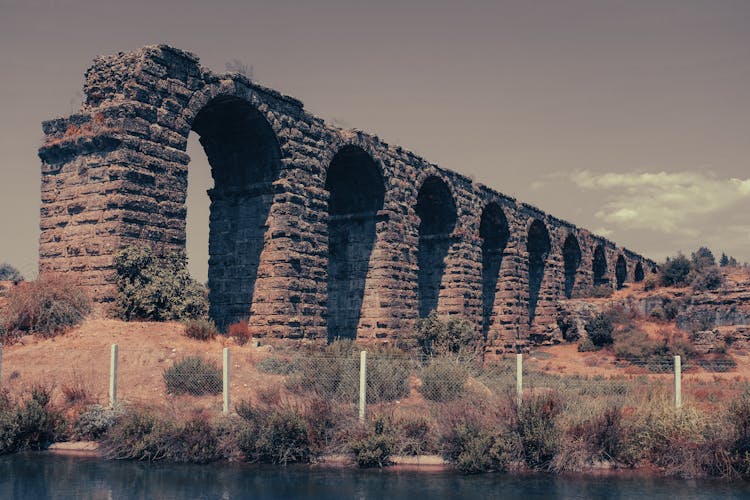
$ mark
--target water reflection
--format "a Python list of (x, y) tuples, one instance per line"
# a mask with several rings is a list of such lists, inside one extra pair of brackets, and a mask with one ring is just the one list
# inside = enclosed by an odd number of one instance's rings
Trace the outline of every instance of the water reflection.
[(15, 499), (234, 499), (322, 498), (329, 499), (368, 499), (419, 498), (433, 500), (446, 498), (538, 498), (589, 499), (596, 498), (619, 499), (670, 498), (692, 499), (729, 498), (747, 498), (750, 494), (750, 484), (714, 481), (686, 481), (642, 476), (620, 477), (558, 477), (542, 475), (514, 476), (499, 474), (464, 476), (455, 474), (327, 469), (311, 467), (261, 467), (244, 464), (219, 464), (200, 466), (115, 462), (86, 458), (64, 457), (38, 453), (0, 457), (0, 498)]

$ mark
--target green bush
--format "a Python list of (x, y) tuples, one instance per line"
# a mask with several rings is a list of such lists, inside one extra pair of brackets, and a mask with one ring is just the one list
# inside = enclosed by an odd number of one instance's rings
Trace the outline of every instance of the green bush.
[(175, 394), (189, 394), (197, 396), (207, 394), (217, 394), (221, 392), (223, 388), (223, 382), (221, 370), (216, 364), (205, 360), (197, 356), (187, 357), (177, 361), (170, 367), (164, 371), (163, 376), (168, 393)]
[(242, 401), (236, 408), (238, 414), (246, 421), (237, 436), (238, 447), (247, 461), (285, 465), (289, 463), (306, 462), (310, 460), (311, 452), (306, 420), (300, 412), (293, 408), (279, 408), (268, 411), (253, 407), (247, 402)]
[(433, 310), (426, 318), (422, 318), (417, 323), (414, 335), (423, 353), (429, 356), (435, 355), (456, 354), (474, 355), (481, 352), (482, 337), (470, 323), (463, 318), (451, 317), (445, 322), (438, 317), (437, 312)]
[(83, 440), (100, 440), (116, 423), (118, 418), (122, 412), (120, 408), (114, 408), (104, 407), (97, 404), (89, 407), (77, 417), (73, 427), (73, 435), (76, 439)]
[(66, 437), (66, 421), (61, 412), (50, 405), (50, 390), (37, 385), (32, 390), (28, 399), (22, 404), (14, 404), (6, 394), (0, 394), (0, 455), (25, 450), (39, 450), (44, 449), (53, 443)]
[(203, 341), (213, 340), (218, 333), (215, 324), (209, 320), (201, 318), (197, 319), (190, 319), (185, 322), (185, 335), (190, 338)]
[(184, 252), (174, 252), (158, 257), (150, 247), (131, 246), (119, 252), (114, 259), (118, 292), (116, 311), (120, 317), (126, 320), (140, 319), (158, 321), (183, 320), (204, 317), (208, 311), (208, 303), (205, 288), (191, 277), (187, 269), (187, 258)]
[(669, 258), (660, 266), (661, 281), (664, 286), (686, 286), (688, 283), (688, 276), (692, 268), (691, 263), (684, 255), (679, 254), (675, 257)]
[(710, 249), (706, 247), (700, 247), (697, 251), (692, 253), (691, 258), (691, 263), (694, 269), (701, 270), (707, 267), (711, 267), (716, 265), (716, 261), (714, 256)]
[(696, 291), (716, 290), (722, 286), (724, 282), (724, 278), (720, 270), (714, 266), (707, 266), (697, 272), (691, 273), (691, 287)]
[(0, 263), (0, 281), (11, 281), (16, 282), (23, 281), (24, 277), (18, 269), (11, 265), (7, 263)]
[(350, 443), (350, 449), (355, 456), (359, 467), (366, 468), (376, 467), (382, 468), (390, 464), (390, 457), (394, 451), (397, 441), (392, 427), (390, 421), (382, 417), (378, 417), (369, 428), (368, 428), (357, 438)]
[(557, 395), (549, 393), (524, 397), (520, 405), (516, 409), (514, 429), (519, 438), (521, 448), (525, 462), (530, 468), (537, 470), (548, 470), (555, 455), (560, 447), (561, 433), (558, 424), (558, 418), (562, 410), (562, 403)]
[(16, 331), (33, 333), (48, 337), (54, 336), (62, 333), (67, 329), (80, 324), (91, 311), (91, 302), (86, 294), (71, 278), (61, 275), (46, 274), (40, 276), (37, 280), (14, 287), (7, 293), (7, 302), (4, 312), (4, 329), (9, 333)]
[(600, 313), (585, 323), (585, 329), (593, 345), (597, 347), (601, 347), (613, 344), (613, 339), (612, 335), (614, 327), (610, 316), (604, 313)]
[(464, 393), (464, 388), (469, 376), (467, 368), (455, 359), (447, 358), (434, 358), (427, 367), (423, 369), (421, 375), (422, 383), (420, 391), (426, 399), (438, 402), (447, 402), (461, 397)]
[(217, 433), (203, 417), (196, 416), (181, 424), (168, 420), (161, 420), (149, 411), (136, 410), (127, 412), (118, 418), (115, 424), (107, 431), (102, 440), (102, 448), (106, 457), (113, 459), (123, 459), (153, 461), (162, 460), (180, 463), (207, 463), (220, 459), (221, 455)]
[(445, 450), (446, 458), (455, 464), (457, 469), (465, 474), (473, 474), (491, 471), (505, 471), (515, 456), (517, 447), (509, 434), (497, 429), (484, 428), (475, 422), (467, 421), (461, 421), (454, 425), (443, 439)]

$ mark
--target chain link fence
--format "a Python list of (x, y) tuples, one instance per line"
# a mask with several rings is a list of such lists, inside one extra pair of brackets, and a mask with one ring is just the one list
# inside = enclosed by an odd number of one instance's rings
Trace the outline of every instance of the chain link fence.
[(326, 355), (287, 350), (268, 351), (241, 349), (231, 358), (215, 347), (182, 352), (167, 347), (156, 349), (128, 346), (115, 351), (102, 347), (65, 352), (63, 364), (60, 357), (29, 354), (34, 345), (20, 349), (6, 349), (0, 358), (0, 390), (20, 394), (39, 384), (52, 388), (57, 401), (67, 403), (134, 404), (175, 409), (200, 407), (215, 412), (230, 412), (239, 401), (259, 402), (282, 400), (296, 402), (311, 398), (321, 398), (344, 407), (354, 415), (363, 412), (365, 406), (381, 409), (394, 405), (405, 404), (415, 408), (448, 403), (467, 397), (494, 398), (500, 401), (512, 401), (523, 395), (550, 392), (559, 393), (569, 407), (614, 404), (637, 407), (665, 402), (709, 405), (732, 399), (748, 388), (748, 381), (732, 372), (737, 368), (731, 363), (707, 367), (698, 362), (687, 361), (676, 375), (674, 359), (619, 359), (606, 375), (558, 373), (550, 363), (539, 362), (535, 356), (523, 356), (520, 366), (515, 355), (483, 363), (481, 359), (445, 356), (433, 357), (375, 349), (367, 353), (364, 363), (360, 352), (355, 350)]

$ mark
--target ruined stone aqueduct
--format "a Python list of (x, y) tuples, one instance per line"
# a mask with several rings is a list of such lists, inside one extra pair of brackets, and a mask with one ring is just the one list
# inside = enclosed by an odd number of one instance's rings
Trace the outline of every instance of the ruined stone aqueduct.
[(199, 135), (210, 164), (215, 185), (210, 191), (209, 280), (211, 315), (221, 326), (247, 317), (252, 334), (279, 338), (393, 340), (411, 330), (418, 318), (435, 309), (442, 315), (463, 315), (485, 334), (488, 353), (500, 353), (534, 343), (556, 341), (562, 337), (556, 321), (557, 300), (598, 283), (613, 286), (642, 279), (656, 264), (597, 235), (559, 219), (358, 130), (339, 130), (305, 111), (300, 101), (259, 85), (238, 74), (215, 74), (200, 65), (196, 56), (164, 45), (97, 58), (84, 79), (85, 103), (77, 114), (44, 122), (45, 142), (38, 153), (42, 161), (40, 271), (70, 272), (102, 304), (114, 298), (112, 259), (117, 250), (132, 244), (150, 244), (161, 250), (184, 248), (186, 239), (187, 143), (191, 130)]

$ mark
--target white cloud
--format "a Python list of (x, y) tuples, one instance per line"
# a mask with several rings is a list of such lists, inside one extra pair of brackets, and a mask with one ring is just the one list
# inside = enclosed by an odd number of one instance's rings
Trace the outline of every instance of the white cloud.
[(585, 169), (568, 175), (569, 180), (581, 188), (588, 190), (597, 190), (606, 196), (607, 200), (595, 216), (607, 224), (626, 229), (647, 229), (693, 236), (699, 233), (693, 223), (696, 217), (709, 216), (731, 208), (744, 200), (750, 200), (750, 179), (720, 179), (711, 173), (693, 172), (673, 172), (595, 173)]

